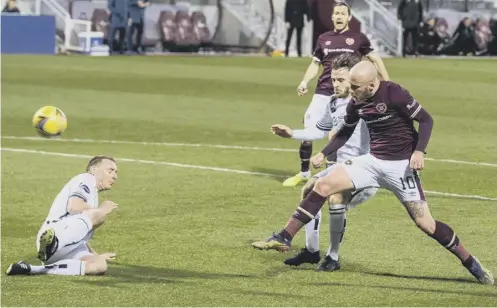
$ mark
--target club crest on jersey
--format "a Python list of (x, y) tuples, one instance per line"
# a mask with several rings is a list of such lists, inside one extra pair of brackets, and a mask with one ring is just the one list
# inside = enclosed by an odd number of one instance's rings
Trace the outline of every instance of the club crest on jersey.
[(353, 45), (355, 41), (353, 38), (347, 38), (345, 41), (347, 45)]
[(331, 44), (331, 41), (326, 41), (325, 44), (327, 46)]
[(377, 111), (381, 113), (385, 113), (387, 110), (387, 105), (384, 103), (380, 103), (376, 105), (376, 107)]
[(88, 186), (82, 183), (80, 183), (79, 187), (80, 185), (80, 189), (81, 187), (86, 193), (90, 194), (90, 190)]
[(350, 159), (346, 160), (344, 163), (347, 165), (352, 165), (353, 161)]

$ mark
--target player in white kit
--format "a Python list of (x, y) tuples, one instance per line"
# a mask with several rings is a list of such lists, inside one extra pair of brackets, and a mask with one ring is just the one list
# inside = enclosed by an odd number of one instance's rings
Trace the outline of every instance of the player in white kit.
[[(346, 112), (346, 108), (351, 98), (349, 93), (350, 87), (348, 72), (361, 59), (349, 54), (343, 54), (333, 61), (332, 66), (331, 81), (335, 90), (335, 94), (331, 98), (325, 111), (321, 113), (321, 118), (314, 127), (309, 127), (303, 130), (293, 130), (283, 125), (273, 125), (271, 131), (279, 136), (299, 140), (316, 140), (326, 138), (330, 133), (330, 137), (341, 127)], [(376, 187), (357, 191), (337, 194), (329, 197), (330, 227), (330, 245), (324, 261), (318, 266), (317, 270), (332, 271), (340, 269), (338, 251), (345, 231), (346, 219), (346, 212), (348, 207), (354, 207), (364, 202), (376, 193)], [(321, 209), (312, 220), (305, 225), (306, 237), (306, 246), (295, 257), (285, 260), (285, 264), (297, 266), (304, 263), (316, 263), (320, 262), (319, 232), (321, 220)], [(346, 144), (336, 152), (335, 162), (344, 162), (349, 159), (369, 153), (369, 132), (365, 124), (361, 122), (357, 126), (353, 134)], [(316, 180), (329, 174), (334, 167), (333, 162), (328, 168), (314, 175), (306, 184), (302, 190), (302, 200), (311, 191)]]
[(36, 246), (38, 251), (38, 258), (43, 262), (43, 266), (35, 266), (22, 261), (10, 265), (6, 272), (9, 275), (53, 274), (58, 275), (95, 275), (104, 274), (107, 270), (107, 260), (115, 259), (115, 253), (98, 254), (89, 246), (88, 242), (93, 236), (94, 230), (104, 223), (106, 216), (118, 207), (113, 201), (105, 201), (99, 206), (98, 195), (100, 191), (109, 190), (117, 179), (117, 167), (114, 159), (106, 156), (95, 156), (89, 161), (86, 172), (73, 177), (62, 189), (56, 197), (45, 220), (38, 233)]

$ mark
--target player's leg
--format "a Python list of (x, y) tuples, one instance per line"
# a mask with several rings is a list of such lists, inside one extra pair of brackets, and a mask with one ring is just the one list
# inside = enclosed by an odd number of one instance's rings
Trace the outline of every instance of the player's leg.
[(329, 221), (330, 243), (326, 256), (316, 270), (321, 271), (332, 271), (340, 269), (339, 258), (338, 252), (344, 235), (346, 223), (346, 215), (347, 207), (346, 205), (350, 199), (350, 192), (343, 192), (341, 193), (335, 194), (329, 197)]
[[(38, 258), (44, 262), (51, 258), (58, 250), (69, 245), (72, 245), (81, 242), (94, 227), (102, 224), (105, 220), (105, 218), (110, 211), (106, 208), (84, 210), (81, 214), (68, 217), (56, 222), (53, 227), (48, 224), (47, 228), (40, 236), (38, 240)], [(63, 229), (60, 227), (64, 225)]]
[[(301, 169), (300, 173), (296, 174), (295, 176), (291, 177), (284, 181), (283, 186), (292, 187), (304, 182), (308, 181), (311, 177), (310, 166), (310, 161), (312, 154), (312, 141), (302, 141), (300, 145), (299, 152), (300, 159), (301, 163)], [(330, 97), (325, 95), (315, 94), (312, 99), (310, 104), (304, 116), (304, 128), (315, 126), (317, 122), (321, 119), (324, 113), (326, 112)]]
[[(319, 232), (321, 221), (321, 210), (316, 215), (310, 222), (305, 225), (306, 246), (302, 249), (294, 256), (285, 260), (284, 262), (286, 265), (297, 266), (306, 263), (315, 264), (319, 262), (320, 258), (319, 242), (320, 242), (319, 236)], [(313, 188), (315, 181), (319, 178), (315, 176), (310, 179), (302, 189), (301, 199), (302, 201)]]
[(482, 267), (481, 263), (466, 250), (459, 238), (450, 226), (440, 221), (434, 219), (431, 214), (418, 175), (409, 168), (409, 161), (405, 159), (404, 163), (387, 161), (381, 162), (385, 171), (385, 186), (394, 193), (404, 206), (417, 227), (452, 253), (459, 258), (462, 264), (480, 283), (487, 284), (493, 284), (494, 280), (491, 272)]
[(46, 264), (39, 266), (29, 264), (23, 261), (10, 265), (7, 271), (7, 275), (89, 275), (101, 275), (106, 273), (107, 269), (107, 263), (104, 257), (90, 253), (84, 242), (80, 242), (75, 248), (69, 246), (58, 251)]
[(352, 192), (345, 192), (331, 196), (329, 199), (330, 218), (329, 222), (330, 236), (330, 245), (325, 257), (316, 270), (319, 271), (334, 271), (340, 269), (339, 256), (339, 249), (343, 240), (346, 228), (346, 213), (348, 209), (353, 208), (373, 197), (377, 193), (377, 188), (368, 188)]
[(377, 176), (374, 172), (374, 169), (368, 167), (372, 162), (372, 155), (365, 155), (350, 160), (343, 164), (337, 164), (328, 175), (317, 180), (312, 190), (300, 204), (282, 231), (272, 236), (265, 241), (253, 242), (252, 247), (259, 249), (274, 249), (280, 251), (289, 251), (292, 239), (300, 229), (314, 218), (321, 208), (328, 196), (345, 191), (350, 191), (357, 187), (357, 190), (369, 187), (377, 187)]

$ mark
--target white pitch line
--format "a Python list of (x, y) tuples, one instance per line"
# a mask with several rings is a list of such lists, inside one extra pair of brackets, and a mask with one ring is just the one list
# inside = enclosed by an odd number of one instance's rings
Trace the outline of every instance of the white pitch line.
[[(118, 161), (131, 162), (147, 164), (153, 164), (170, 166), (175, 167), (197, 169), (215, 171), (233, 173), (251, 175), (256, 175), (276, 177), (287, 177), (285, 176), (267, 173), (246, 171), (226, 168), (213, 167), (197, 165), (184, 164), (168, 162), (145, 160), (126, 158), (118, 158), (114, 158)], [(16, 152), (36, 154), (46, 155), (67, 157), (82, 158), (93, 158), (89, 155), (52, 152), (48, 152), (44, 151), (23, 149), (15, 148), (1, 148), (2, 151)]]
[[(133, 159), (129, 158), (114, 158), (119, 161), (138, 163), (163, 165), (175, 167), (195, 169), (206, 170), (239, 174), (267, 176), (274, 177), (283, 178), (288, 176), (286, 176), (268, 173), (255, 172), (225, 168), (196, 165), (183, 164), (177, 163), (158, 161)], [(78, 158), (84, 158), (88, 159), (93, 156), (88, 155), (52, 152), (15, 148), (1, 148), (2, 151), (35, 154), (55, 156)], [(486, 197), (484, 196), (456, 194), (425, 190), (425, 193), (440, 196), (463, 198), (490, 201), (497, 201), (497, 198)]]
[[(52, 142), (83, 143), (91, 143), (114, 144), (144, 145), (162, 146), (169, 147), (197, 147), (241, 150), (263, 151), (282, 152), (297, 152), (297, 149), (275, 148), (265, 147), (243, 146), (230, 145), (210, 144), (184, 143), (157, 142), (114, 140), (83, 139), (74, 138), (70, 139), (59, 138), (57, 139), (47, 139), (39, 137), (19, 136), (2, 136), (2, 139), (17, 140), (44, 141)], [(448, 163), (472, 165), (476, 166), (497, 167), (496, 163), (477, 162), (465, 161), (450, 159), (439, 159), (426, 157), (425, 160), (430, 161)]]

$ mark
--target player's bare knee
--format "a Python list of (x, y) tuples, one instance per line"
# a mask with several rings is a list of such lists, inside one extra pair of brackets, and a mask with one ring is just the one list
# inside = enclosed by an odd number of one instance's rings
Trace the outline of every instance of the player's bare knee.
[(347, 191), (345, 191), (343, 192), (331, 195), (328, 199), (329, 205), (331, 206), (350, 203), (352, 197), (351, 192)]
[(314, 184), (313, 190), (319, 194), (323, 196), (329, 196), (332, 192), (332, 191), (334, 184), (334, 180), (331, 178), (325, 177), (323, 178), (317, 179), (315, 183)]
[(106, 260), (102, 257), (98, 256), (95, 256), (90, 259), (85, 261), (85, 275), (102, 275), (106, 274), (108, 269)]
[(302, 141), (301, 144), (305, 146), (311, 146), (312, 145), (312, 141)]
[(334, 194), (330, 196), (329, 195), (328, 202), (330, 206), (330, 207), (336, 205), (345, 203), (342, 201), (344, 200), (343, 195), (344, 194), (339, 193), (338, 194)]
[(307, 181), (307, 182), (303, 187), (301, 191), (301, 199), (303, 200), (313, 189), (315, 183), (317, 179), (318, 178), (313, 177), (312, 178)]

